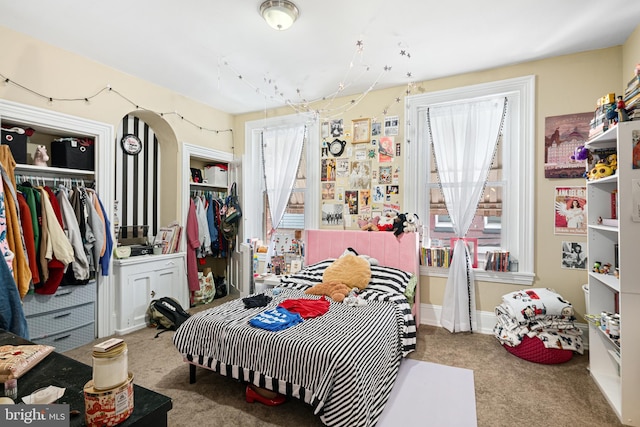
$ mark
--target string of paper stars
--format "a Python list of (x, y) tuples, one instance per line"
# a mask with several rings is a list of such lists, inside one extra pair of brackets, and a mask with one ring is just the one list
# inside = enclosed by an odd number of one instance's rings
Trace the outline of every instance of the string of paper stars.
[(232, 132), (232, 129), (214, 129), (202, 126), (192, 121), (176, 111), (168, 112), (160, 112), (141, 106), (117, 90), (111, 87), (111, 85), (107, 85), (91, 95), (84, 97), (65, 98), (48, 96), (30, 88), (27, 86), (5, 76), (4, 74), (0, 73), (0, 77), (5, 85), (11, 84), (36, 96), (46, 100), (50, 104), (57, 102), (84, 102), (88, 104), (93, 99), (105, 92), (115, 94), (130, 104), (137, 110), (141, 110), (151, 112), (163, 117), (169, 115), (175, 115), (183, 121), (197, 128), (202, 131), (212, 132), (217, 134), (227, 132)]
[[(365, 91), (351, 99), (339, 105), (332, 105), (335, 101), (346, 89), (362, 80), (371, 70), (370, 66), (362, 63), (362, 56), (364, 48), (364, 43), (361, 39), (356, 41), (356, 48), (342, 80), (338, 83), (335, 91), (315, 99), (306, 99), (302, 94), (302, 89), (296, 89), (296, 101), (289, 97), (280, 89), (276, 80), (268, 77), (262, 78), (267, 90), (252, 82), (225, 60), (218, 60), (218, 86), (220, 84), (222, 66), (227, 68), (240, 80), (258, 94), (268, 99), (276, 101), (291, 108), (297, 113), (310, 113), (323, 120), (330, 120), (341, 116), (361, 103), (366, 97), (379, 83), (384, 75), (392, 71), (392, 66), (385, 65)], [(411, 80), (413, 76), (411, 71), (407, 69), (406, 75), (408, 82), (402, 93), (393, 98), (392, 103), (387, 104), (381, 112), (384, 116), (388, 113), (393, 103), (400, 103), (404, 96), (411, 94), (416, 84)], [(349, 80), (350, 75), (355, 67), (354, 62), (359, 55), (362, 71), (354, 78)], [(399, 44), (400, 48), (399, 54), (407, 60), (411, 58), (410, 52)], [(311, 108), (316, 104), (323, 104), (317, 108)], [(372, 118), (376, 121), (377, 117)]]

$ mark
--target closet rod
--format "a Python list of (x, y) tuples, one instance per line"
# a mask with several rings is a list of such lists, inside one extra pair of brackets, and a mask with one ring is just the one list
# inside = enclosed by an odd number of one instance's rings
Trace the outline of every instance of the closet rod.
[(48, 177), (42, 176), (28, 175), (16, 174), (15, 177), (18, 184), (25, 181), (33, 182), (38, 183), (53, 182), (55, 186), (59, 183), (63, 184), (67, 183), (74, 184), (77, 186), (87, 187), (92, 188), (95, 181), (91, 180), (87, 180), (80, 178), (71, 178), (67, 177), (63, 178), (59, 177)]

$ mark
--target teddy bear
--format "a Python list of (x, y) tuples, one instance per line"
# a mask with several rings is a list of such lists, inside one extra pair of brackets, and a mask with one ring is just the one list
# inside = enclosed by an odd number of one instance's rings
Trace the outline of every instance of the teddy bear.
[(318, 295), (326, 295), (338, 302), (342, 302), (349, 293), (353, 287), (361, 290), (367, 287), (371, 279), (371, 271), (370, 264), (368, 260), (354, 254), (353, 251), (348, 251), (326, 268), (323, 274), (322, 283), (317, 284), (305, 290), (305, 294)]
[(348, 286), (342, 283), (319, 283), (310, 288), (305, 290), (305, 294), (316, 295), (324, 295), (328, 296), (332, 299), (337, 302), (342, 302), (349, 294), (351, 290)]

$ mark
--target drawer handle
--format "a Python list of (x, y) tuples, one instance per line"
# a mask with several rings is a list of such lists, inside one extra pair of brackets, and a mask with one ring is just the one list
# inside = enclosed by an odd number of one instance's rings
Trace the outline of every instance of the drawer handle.
[(61, 314), (54, 316), (54, 319), (56, 319), (69, 316), (70, 314), (71, 316), (71, 312), (66, 312), (68, 313)]
[(167, 266), (171, 266), (175, 265), (175, 262), (171, 261), (170, 261), (166, 263)]
[(65, 339), (70, 337), (71, 335), (72, 334), (67, 334), (67, 335), (59, 337), (54, 338), (54, 341), (57, 341)]
[(57, 297), (64, 296), (68, 295), (72, 293), (72, 291), (68, 291), (64, 292), (58, 292), (53, 296)]

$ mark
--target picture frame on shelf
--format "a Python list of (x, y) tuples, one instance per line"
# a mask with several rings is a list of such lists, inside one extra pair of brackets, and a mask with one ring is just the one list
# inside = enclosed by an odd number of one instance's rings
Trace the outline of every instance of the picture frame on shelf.
[(370, 142), (371, 138), (371, 118), (352, 119), (352, 133), (353, 137), (352, 142), (353, 144), (366, 143)]

